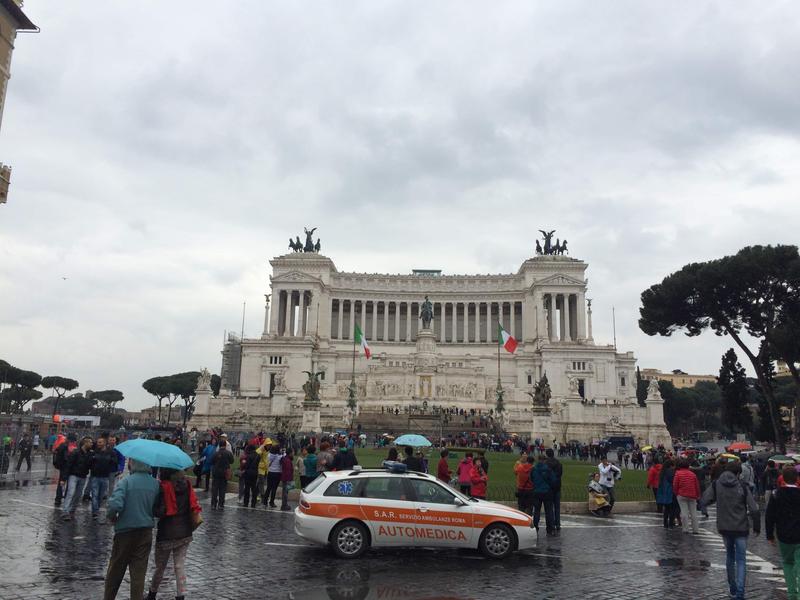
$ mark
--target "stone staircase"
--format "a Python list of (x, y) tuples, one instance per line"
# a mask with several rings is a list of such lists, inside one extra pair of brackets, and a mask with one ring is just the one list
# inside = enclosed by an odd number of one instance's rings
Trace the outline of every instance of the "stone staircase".
[[(369, 435), (379, 435), (385, 433), (396, 436), (405, 433), (415, 433), (435, 439), (439, 435), (446, 437), (463, 433), (491, 433), (493, 430), (491, 425), (487, 423), (481, 425), (478, 417), (467, 416), (466, 421), (463, 416), (455, 415), (448, 415), (446, 420), (441, 419), (439, 415), (423, 414), (399, 414), (362, 411), (355, 420), (354, 427), (361, 425), (361, 431)], [(473, 419), (477, 425), (473, 428)]]

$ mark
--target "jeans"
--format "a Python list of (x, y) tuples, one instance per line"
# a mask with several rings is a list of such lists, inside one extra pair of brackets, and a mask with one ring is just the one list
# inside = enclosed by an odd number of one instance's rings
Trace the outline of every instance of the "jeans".
[(212, 508), (220, 507), (224, 507), (226, 490), (227, 490), (227, 479), (224, 477), (213, 477), (211, 487), (211, 504)]
[(240, 479), (243, 483), (243, 505), (255, 508), (257, 500), (257, 478), (247, 479)]
[(263, 497), (263, 504), (266, 505), (274, 506), (275, 498), (282, 474), (278, 472), (268, 472), (267, 477), (267, 488)]
[(615, 495), (614, 486), (609, 486), (601, 485), (601, 486), (608, 495), (608, 501), (612, 508), (615, 503)]
[(185, 595), (187, 587), (186, 582), (185, 563), (191, 538), (186, 538), (179, 540), (168, 540), (161, 542), (157, 542), (155, 548), (155, 568), (150, 585), (150, 591), (154, 593), (158, 592), (170, 555), (172, 556), (174, 569), (177, 596), (181, 597)]
[(800, 544), (788, 544), (778, 541), (778, 545), (781, 553), (784, 576), (787, 587), (787, 592), (789, 600), (796, 600), (800, 599)]
[(697, 500), (677, 495), (677, 501), (679, 505), (682, 517), (682, 526), (684, 534), (689, 532), (689, 522), (691, 519), (691, 524), (693, 533), (699, 533), (699, 527), (697, 507)]
[(92, 476), (90, 480), (92, 514), (95, 515), (98, 513), (101, 502), (108, 492), (109, 481), (108, 477), (98, 477)]
[(746, 578), (746, 563), (747, 535), (734, 536), (734, 535), (723, 534), (722, 536), (726, 547), (726, 565), (728, 582), (731, 595), (737, 600), (744, 600)]
[(554, 523), (554, 527), (559, 531), (561, 527), (560, 520), (560, 511), (561, 493), (560, 489), (553, 493), (553, 505)]
[(16, 471), (20, 471), (23, 460), (25, 460), (27, 465), (27, 471), (31, 471), (31, 457), (30, 452), (26, 454), (20, 454), (16, 468)]
[(115, 534), (113, 539), (112, 550), (105, 581), (104, 600), (114, 600), (124, 577), (126, 570), (130, 570), (130, 598), (142, 598), (144, 594), (145, 579), (152, 541), (152, 528), (139, 528)]
[(533, 497), (533, 490), (527, 490), (517, 489), (518, 508), (520, 511), (530, 515), (532, 515), (534, 502)]
[(553, 499), (551, 493), (538, 493), (534, 492), (533, 499), (533, 506), (534, 510), (533, 519), (534, 527), (538, 530), (540, 519), (542, 503), (544, 504), (545, 510), (545, 517), (546, 531), (549, 532), (555, 531), (553, 511)]
[(66, 514), (70, 514), (74, 513), (81, 499), (81, 495), (84, 487), (85, 478), (80, 478), (71, 474), (68, 480), (65, 500), (63, 506), (63, 512)]

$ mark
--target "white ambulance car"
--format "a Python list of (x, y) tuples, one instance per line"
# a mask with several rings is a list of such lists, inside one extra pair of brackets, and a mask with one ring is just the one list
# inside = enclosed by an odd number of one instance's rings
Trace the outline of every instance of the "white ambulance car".
[(295, 511), (295, 532), (302, 537), (318, 544), (330, 544), (336, 554), (344, 558), (358, 558), (371, 547), (425, 547), (476, 548), (489, 558), (505, 558), (515, 550), (530, 548), (535, 545), (537, 535), (529, 515), (507, 506), (465, 496), (430, 475), (416, 472), (405, 472), (405, 465), (397, 463), (382, 469), (359, 469), (322, 473), (301, 492), (299, 507)]

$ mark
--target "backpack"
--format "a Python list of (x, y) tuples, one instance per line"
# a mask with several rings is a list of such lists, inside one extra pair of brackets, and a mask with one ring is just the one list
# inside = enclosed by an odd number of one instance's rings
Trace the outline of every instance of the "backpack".
[(54, 467), (59, 470), (63, 469), (66, 464), (66, 457), (68, 446), (68, 442), (65, 441), (59, 446), (53, 455), (53, 459), (52, 462)]

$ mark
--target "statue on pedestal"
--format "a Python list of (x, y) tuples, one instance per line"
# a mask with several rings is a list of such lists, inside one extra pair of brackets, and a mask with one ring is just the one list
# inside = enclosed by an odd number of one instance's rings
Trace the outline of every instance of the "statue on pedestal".
[(211, 390), (211, 374), (208, 369), (204, 367), (201, 371), (197, 381), (196, 390)]
[(430, 329), (430, 324), (433, 319), (433, 306), (426, 294), (425, 299), (420, 308), (420, 316), (423, 325), (423, 329)]
[(319, 394), (320, 386), (319, 376), (321, 375), (322, 371), (316, 372), (302, 371), (308, 375), (308, 380), (303, 384), (302, 388), (305, 394), (304, 399), (304, 405), (318, 405), (321, 403)]
[(527, 392), (532, 399), (533, 408), (544, 408), (549, 409), (551, 396), (551, 391), (547, 377), (546, 372), (538, 382), (537, 382), (533, 393)]

